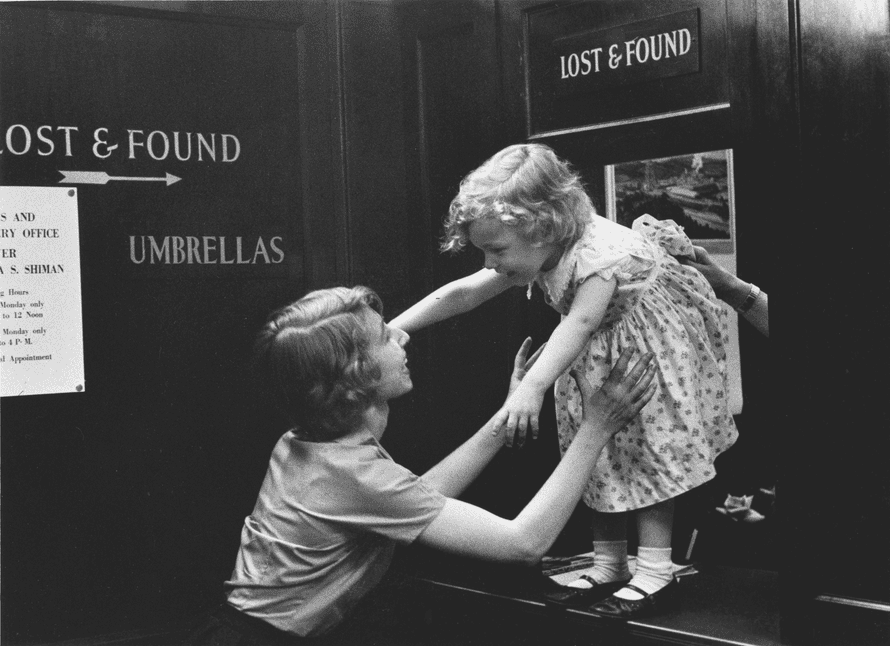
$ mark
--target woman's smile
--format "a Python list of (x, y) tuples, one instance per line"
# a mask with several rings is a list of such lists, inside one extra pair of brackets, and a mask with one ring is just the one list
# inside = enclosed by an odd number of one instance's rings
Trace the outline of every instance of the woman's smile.
[(377, 396), (382, 402), (405, 394), (413, 388), (405, 346), (410, 339), (409, 335), (402, 330), (386, 324), (380, 319), (381, 330), (372, 353), (379, 367), (381, 376), (377, 386)]

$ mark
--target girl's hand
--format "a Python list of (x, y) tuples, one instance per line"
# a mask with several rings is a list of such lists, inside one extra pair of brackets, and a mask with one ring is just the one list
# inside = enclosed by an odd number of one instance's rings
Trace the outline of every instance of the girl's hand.
[(519, 447), (523, 446), (527, 431), (531, 431), (533, 439), (537, 439), (538, 431), (539, 415), (544, 393), (525, 386), (521, 382), (510, 395), (502, 408), (497, 414), (493, 421), (495, 432), (499, 432), (503, 427), (505, 435), (504, 441), (509, 448), (515, 444)]
[(582, 424), (592, 424), (594, 428), (610, 437), (623, 429), (640, 411), (653, 396), (655, 389), (654, 377), (656, 370), (652, 362), (654, 354), (648, 353), (638, 360), (630, 371), (626, 371), (633, 351), (627, 348), (622, 353), (607, 379), (599, 390), (594, 391), (585, 376), (575, 369), (570, 374), (577, 384), (580, 391), (582, 402)]
[[(546, 343), (538, 348), (531, 357), (527, 357), (532, 341), (531, 337), (527, 337), (522, 344), (514, 359), (514, 366), (508, 389), (508, 398), (507, 403), (511, 402), (512, 397), (517, 390), (528, 371), (535, 363), (545, 347)], [(509, 412), (505, 406), (494, 418), (492, 435), (499, 434), (509, 419)], [(513, 445), (515, 428), (520, 423), (516, 422), (512, 430), (507, 427), (504, 440), (508, 447)], [(540, 402), (534, 411), (533, 424), (533, 437), (537, 438), (537, 414), (540, 409)], [(530, 418), (526, 417), (525, 425), (520, 425), (523, 429), (519, 438), (519, 446), (524, 442), (525, 430), (528, 426)]]

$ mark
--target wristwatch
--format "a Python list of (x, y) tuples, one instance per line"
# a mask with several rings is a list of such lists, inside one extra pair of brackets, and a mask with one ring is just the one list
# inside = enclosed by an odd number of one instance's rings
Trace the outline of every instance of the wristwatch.
[(736, 311), (743, 314), (749, 311), (754, 304), (761, 291), (760, 288), (752, 283), (750, 289), (743, 302), (736, 309)]

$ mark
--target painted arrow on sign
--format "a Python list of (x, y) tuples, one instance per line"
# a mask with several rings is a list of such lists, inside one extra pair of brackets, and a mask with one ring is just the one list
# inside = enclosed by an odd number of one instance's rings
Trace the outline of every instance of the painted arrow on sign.
[(112, 180), (125, 181), (155, 181), (166, 182), (167, 187), (168, 186), (181, 180), (181, 178), (166, 172), (165, 177), (138, 177), (110, 176), (106, 173), (101, 171), (97, 172), (91, 171), (72, 171), (60, 170), (59, 172), (63, 174), (63, 178), (58, 182), (60, 183), (105, 184)]

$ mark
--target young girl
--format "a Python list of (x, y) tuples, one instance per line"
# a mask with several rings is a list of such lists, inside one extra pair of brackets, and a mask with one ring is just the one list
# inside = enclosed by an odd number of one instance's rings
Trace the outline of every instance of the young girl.
[[(363, 597), (369, 597), (389, 566), (395, 545), (414, 541), (450, 552), (494, 561), (536, 564), (553, 543), (581, 497), (588, 475), (605, 443), (642, 409), (654, 392), (651, 356), (645, 356), (627, 371), (631, 352), (624, 353), (598, 393), (576, 372), (582, 399), (578, 433), (559, 466), (521, 513), (511, 521), (455, 499), (495, 456), (505, 439), (490, 422), (444, 460), (419, 477), (394, 462), (379, 443), (386, 428), (389, 401), (412, 390), (405, 349), (408, 334), (383, 322), (381, 300), (370, 289), (341, 287), (313, 292), (272, 315), (257, 339), (256, 362), (263, 385), (292, 425), (275, 446), (255, 507), (244, 523), (234, 571), (225, 585), (227, 599), (190, 637), (189, 644), (211, 646), (257, 646), (261, 644), (367, 644), (373, 641), (358, 624), (348, 631), (343, 625)], [(529, 338), (517, 354), (510, 390), (515, 389), (536, 357), (526, 360)]]
[[(724, 311), (702, 274), (671, 257), (692, 254), (692, 245), (675, 223), (643, 216), (629, 229), (598, 216), (577, 175), (545, 145), (523, 144), (506, 147), (465, 178), (450, 208), (443, 250), (458, 250), (470, 243), (484, 252), (484, 269), (439, 288), (390, 322), (408, 332), (472, 309), (512, 286), (540, 286), (548, 303), (563, 315), (537, 362), (494, 419), (521, 445), (527, 431), (537, 435), (539, 410), (546, 389), (555, 383), (556, 413), (562, 451), (578, 431), (579, 392), (567, 375), (570, 368), (583, 372), (594, 385), (602, 383), (615, 356), (627, 348), (654, 353), (659, 374), (655, 401), (604, 449), (582, 499), (593, 510), (594, 564), (562, 601), (589, 601), (615, 592), (592, 608), (604, 617), (633, 618), (649, 613), (673, 596), (671, 546), (674, 498), (714, 477), (714, 458), (732, 445), (738, 435), (727, 407), (724, 346), (727, 328)], [(625, 515), (636, 509), (639, 543), (636, 571), (632, 579), (628, 569)]]

